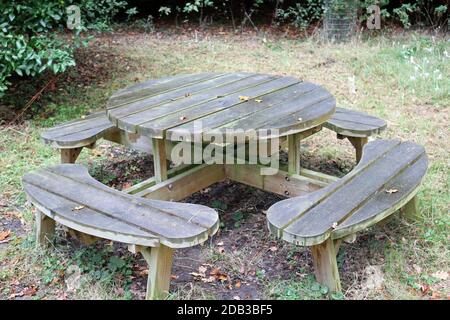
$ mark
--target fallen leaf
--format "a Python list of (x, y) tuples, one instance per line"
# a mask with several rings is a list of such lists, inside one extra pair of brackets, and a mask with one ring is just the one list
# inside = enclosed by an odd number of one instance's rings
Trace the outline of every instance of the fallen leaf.
[(210, 275), (216, 275), (220, 274), (220, 269), (218, 268), (214, 268), (210, 271)]
[(187, 93), (186, 92), (185, 97), (188, 97), (192, 95), (191, 93)]
[(98, 157), (102, 156), (102, 152), (101, 151), (97, 149), (93, 149), (92, 151), (92, 155), (93, 155), (97, 157)]
[(241, 298), (240, 297), (236, 295), (237, 296), (233, 296), (233, 299), (236, 300), (241, 300)]
[(189, 274), (197, 278), (201, 278), (202, 276), (202, 274), (195, 272), (190, 272)]
[(250, 98), (251, 97), (245, 96), (239, 96), (239, 99), (242, 101), (248, 101)]
[(447, 280), (448, 278), (448, 272), (444, 271), (438, 271), (434, 273), (433, 272), (432, 276), (437, 279), (442, 280)]
[(185, 116), (181, 116), (180, 119), (181, 121), (186, 120), (186, 117)]
[(214, 276), (211, 276), (207, 277), (201, 278), (201, 281), (204, 283), (211, 283), (215, 281), (215, 277)]
[(75, 207), (71, 210), (74, 211), (79, 211), (85, 208), (85, 206), (84, 205), (80, 205), (80, 206)]
[(24, 288), (21, 292), (21, 296), (34, 296), (36, 294), (37, 290), (38, 289), (34, 286), (32, 286)]
[(387, 189), (389, 190), (385, 190), (385, 192), (390, 194), (398, 192), (398, 189)]
[(2, 241), (9, 237), (11, 233), (11, 230), (8, 230), (0, 232), (0, 241)]
[(201, 266), (199, 266), (199, 275), (200, 273), (203, 277), (206, 276), (207, 267)]
[(273, 246), (268, 249), (273, 252), (274, 252), (278, 250), (279, 249), (275, 246)]
[(228, 280), (228, 276), (225, 274), (219, 274), (216, 278), (217, 280), (224, 281)]
[(258, 103), (260, 103), (264, 100), (260, 99), (255, 99), (254, 101)]
[(127, 182), (123, 184), (122, 189), (123, 190), (129, 189), (132, 185), (132, 183), (128, 182)]
[(223, 243), (225, 242), (221, 241), (217, 243), (217, 246), (222, 246), (225, 244)]
[(239, 289), (241, 286), (241, 281), (239, 280), (237, 280), (235, 284), (235, 288)]
[(336, 228), (338, 225), (337, 221), (336, 223), (335, 221), (332, 225), (332, 228), (335, 229), (336, 229)]
[(177, 275), (171, 275), (171, 279), (174, 280), (178, 279), (180, 277)]

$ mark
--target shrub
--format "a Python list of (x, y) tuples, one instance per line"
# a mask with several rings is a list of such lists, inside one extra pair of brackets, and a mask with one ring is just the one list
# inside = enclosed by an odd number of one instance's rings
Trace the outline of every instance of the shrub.
[[(123, 1), (111, 0), (50, 0), (46, 1), (32, 0), (11, 0), (7, 2), (0, 2), (0, 43), (0, 98), (10, 85), (9, 79), (13, 76), (35, 76), (49, 70), (56, 74), (64, 71), (75, 64), (73, 53), (74, 49), (87, 42), (80, 39), (80, 32), (89, 29), (98, 29), (109, 25), (119, 9), (124, 8), (127, 3)], [(73, 4), (78, 5), (81, 11), (82, 25), (76, 29), (72, 41), (60, 36), (56, 31), (65, 31), (66, 15), (66, 7)]]

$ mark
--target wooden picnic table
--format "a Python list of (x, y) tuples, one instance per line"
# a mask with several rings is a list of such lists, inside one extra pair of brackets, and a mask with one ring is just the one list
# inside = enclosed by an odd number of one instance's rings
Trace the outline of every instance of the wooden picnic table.
[[(239, 72), (235, 73), (205, 73), (182, 75), (147, 81), (118, 91), (109, 98), (106, 113), (100, 112), (52, 128), (41, 134), (44, 141), (60, 149), (62, 165), (47, 168), (26, 175), (23, 180), (27, 196), (36, 207), (37, 243), (42, 243), (53, 234), (55, 221), (64, 224), (86, 243), (101, 238), (127, 243), (130, 251), (142, 253), (150, 267), (146, 298), (163, 298), (169, 291), (173, 249), (193, 246), (203, 242), (218, 230), (219, 216), (215, 210), (202, 206), (177, 202), (215, 183), (228, 179), (290, 198), (272, 205), (267, 212), (268, 229), (278, 237), (295, 244), (311, 246), (316, 279), (333, 291), (341, 291), (336, 255), (342, 242), (354, 241), (356, 233), (384, 219), (401, 207), (409, 214), (416, 214), (418, 202), (415, 196), (428, 164), (424, 148), (413, 143), (393, 140), (378, 140), (367, 144), (368, 137), (385, 129), (387, 122), (364, 113), (335, 106), (335, 98), (323, 87), (291, 77)], [(153, 154), (155, 175), (121, 192), (105, 186), (91, 177), (83, 166), (73, 164), (83, 148), (93, 148), (101, 138)], [(357, 165), (353, 171), (341, 179), (300, 167), (300, 140), (321, 131), (322, 127), (335, 131), (339, 139), (348, 139), (355, 148)], [(184, 146), (189, 145), (188, 152), (207, 149), (211, 143), (219, 158), (233, 161), (211, 162), (206, 158), (169, 168), (169, 161), (174, 160), (178, 146)], [(286, 144), (288, 152), (288, 166), (279, 168), (277, 143)], [(275, 165), (277, 170), (269, 170), (271, 174), (262, 174), (262, 170)], [(244, 139), (234, 139), (237, 132), (244, 133)], [(265, 157), (271, 158), (270, 164), (259, 161)], [(209, 141), (210, 134), (223, 139)], [(244, 159), (238, 151), (245, 151)], [(228, 150), (233, 152), (230, 160)]]
[[(167, 176), (166, 152), (165, 147), (167, 141), (179, 141), (180, 134), (190, 133), (192, 140), (195, 133), (222, 132), (225, 136), (227, 130), (254, 130), (258, 132), (271, 132), (263, 139), (287, 136), (290, 156), (290, 170), (299, 174), (299, 140), (321, 129), (321, 125), (331, 117), (335, 110), (335, 99), (327, 90), (318, 85), (291, 77), (251, 73), (237, 72), (235, 73), (205, 73), (182, 75), (144, 82), (118, 91), (112, 95), (107, 104), (107, 116), (114, 125), (130, 134), (135, 134), (140, 137), (146, 137), (152, 139), (152, 147), (155, 157), (155, 175), (159, 181), (165, 180)], [(201, 121), (202, 131), (194, 131), (196, 121)]]

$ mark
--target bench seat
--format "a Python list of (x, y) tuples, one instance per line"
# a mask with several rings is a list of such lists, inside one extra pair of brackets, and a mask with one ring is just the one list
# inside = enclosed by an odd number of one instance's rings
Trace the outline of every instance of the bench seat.
[(133, 251), (140, 251), (153, 269), (149, 274), (148, 298), (161, 297), (168, 293), (170, 278), (170, 267), (172, 259), (172, 249), (194, 246), (203, 242), (218, 229), (219, 221), (217, 211), (201, 205), (147, 199), (123, 193), (108, 187), (91, 177), (84, 166), (72, 164), (63, 164), (28, 173), (23, 178), (24, 189), (30, 202), (37, 208), (36, 220), (37, 224), (37, 244), (45, 244), (45, 238), (49, 238), (53, 232), (55, 221), (83, 234), (128, 244)]
[(413, 213), (417, 205), (415, 196), (427, 169), (427, 156), (423, 147), (411, 142), (401, 142), (397, 140), (377, 140), (367, 144), (364, 148), (362, 158), (358, 165), (346, 176), (319, 190), (308, 195), (290, 198), (279, 202), (270, 207), (267, 214), (268, 227), (270, 231), (278, 237), (291, 243), (304, 246), (312, 246), (316, 277), (318, 281), (328, 286), (332, 291), (340, 291), (340, 284), (336, 261), (336, 256), (339, 240), (345, 238), (353, 238), (356, 232), (363, 230), (384, 219), (402, 207), (406, 207), (408, 212)]
[(368, 137), (375, 134), (378, 134), (385, 130), (387, 126), (386, 121), (362, 112), (350, 110), (345, 108), (337, 107), (333, 115), (323, 126), (334, 131), (338, 134), (347, 137)]
[(358, 163), (361, 158), (363, 146), (368, 142), (368, 137), (377, 134), (379, 134), (386, 129), (387, 125), (385, 121), (381, 119), (362, 112), (350, 110), (345, 108), (337, 107), (332, 117), (322, 125), (326, 128), (336, 132), (339, 139), (347, 138), (352, 144), (356, 150), (356, 158)]
[(60, 149), (69, 149), (83, 147), (87, 147), (94, 144), (98, 140), (102, 138), (109, 133), (115, 130), (115, 127), (108, 119), (104, 111), (91, 114), (83, 118), (61, 124), (54, 127), (42, 133), (41, 137), (45, 143)]

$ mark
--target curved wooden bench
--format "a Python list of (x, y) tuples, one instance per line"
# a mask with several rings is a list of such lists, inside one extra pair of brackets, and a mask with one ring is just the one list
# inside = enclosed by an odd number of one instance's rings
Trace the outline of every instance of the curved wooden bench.
[(321, 189), (306, 196), (300, 196), (281, 201), (270, 207), (267, 214), (269, 230), (278, 237), (291, 243), (306, 246), (312, 246), (312, 250), (316, 277), (318, 281), (327, 286), (333, 291), (340, 291), (340, 283), (336, 260), (336, 256), (341, 239), (348, 237), (353, 237), (355, 233), (373, 225), (389, 216), (399, 209), (404, 207), (409, 214), (415, 214), (417, 201), (415, 197), (422, 179), (426, 172), (428, 163), (427, 156), (423, 147), (411, 142), (402, 142), (395, 140), (378, 140), (369, 143), (364, 147), (361, 161), (351, 172), (341, 179)]
[(356, 157), (358, 163), (361, 158), (363, 146), (367, 143), (369, 136), (380, 133), (386, 129), (387, 125), (385, 121), (379, 118), (360, 112), (338, 107), (333, 115), (323, 126), (331, 130), (336, 132), (339, 139), (347, 138), (352, 144), (356, 150)]
[(41, 137), (45, 143), (57, 148), (61, 150), (61, 163), (73, 163), (75, 162), (83, 147), (91, 148), (95, 145), (96, 141), (107, 136), (112, 136), (117, 130), (113, 124), (108, 119), (105, 112), (97, 112), (80, 119), (70, 121), (52, 128), (42, 133)]
[(37, 244), (45, 244), (45, 238), (50, 238), (54, 231), (55, 221), (84, 234), (128, 244), (130, 249), (135, 252), (140, 251), (150, 266), (147, 290), (147, 298), (160, 298), (165, 296), (169, 290), (170, 276), (173, 249), (193, 246), (203, 242), (211, 235), (217, 231), (219, 223), (217, 211), (207, 207), (199, 205), (146, 199), (123, 193), (108, 187), (92, 178), (84, 166), (72, 164), (63, 164), (36, 171), (26, 174), (23, 178), (24, 189), (30, 202), (36, 207), (36, 220)]

